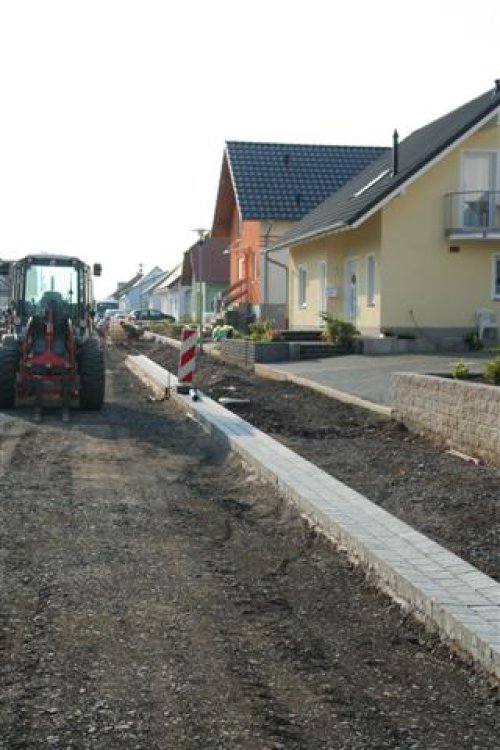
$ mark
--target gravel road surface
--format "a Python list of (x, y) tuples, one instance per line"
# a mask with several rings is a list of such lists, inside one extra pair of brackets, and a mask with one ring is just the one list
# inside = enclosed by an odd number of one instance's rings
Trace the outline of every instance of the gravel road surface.
[(124, 369), (122, 353), (112, 350), (108, 357), (109, 402), (101, 414), (75, 413), (67, 426), (56, 413), (48, 415), (41, 426), (33, 423), (29, 412), (17, 411), (1, 417), (2, 459), (0, 471), (0, 750), (51, 748), (170, 750), (246, 750), (489, 749), (498, 748), (500, 709), (498, 690), (376, 590), (329, 542), (317, 537), (272, 489), (225, 452), (169, 402), (148, 402), (146, 390)]

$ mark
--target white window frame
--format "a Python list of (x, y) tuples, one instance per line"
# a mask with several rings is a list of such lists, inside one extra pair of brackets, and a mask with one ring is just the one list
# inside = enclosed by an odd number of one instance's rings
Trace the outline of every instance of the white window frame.
[[(320, 260), (318, 263), (318, 314), (325, 313), (327, 312), (327, 296), (326, 292), (327, 288), (327, 260)], [(320, 320), (323, 324), (324, 321)]]
[[(366, 255), (366, 301), (367, 307), (375, 307), (376, 303), (377, 283), (377, 269), (376, 256), (373, 252)], [(372, 279), (370, 276), (370, 268), (374, 269)]]
[(497, 277), (497, 267), (500, 263), (500, 251), (496, 251), (492, 256), (491, 273), (491, 300), (500, 300), (500, 284), (497, 292), (497, 285), (496, 281)]
[[(459, 189), (461, 196), (459, 214), (462, 223), (466, 205), (465, 192), (465, 168), (466, 158), (476, 155), (482, 155), (487, 154), (493, 157), (492, 164), (493, 162), (494, 173), (490, 185), (485, 188), (486, 191), (492, 191), (496, 193), (500, 191), (500, 149), (483, 147), (485, 148), (466, 148), (461, 150), (460, 161), (460, 184)], [(491, 220), (490, 212), (494, 212), (494, 207), (496, 200), (491, 195), (489, 205), (489, 215)]]
[(492, 186), (488, 187), (487, 190), (493, 190), (497, 191), (500, 190), (500, 149), (492, 148), (466, 148), (461, 151), (460, 168), (460, 191), (464, 191), (465, 165), (466, 156), (480, 155), (486, 153), (495, 156), (495, 165), (496, 179)]
[(302, 309), (307, 308), (307, 267), (301, 263), (298, 267), (298, 307)]

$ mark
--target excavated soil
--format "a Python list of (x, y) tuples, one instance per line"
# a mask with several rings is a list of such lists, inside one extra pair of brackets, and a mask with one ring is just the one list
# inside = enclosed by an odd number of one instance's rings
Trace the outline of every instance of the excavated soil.
[[(201, 390), (214, 399), (229, 397), (248, 399), (248, 404), (227, 407), (255, 426), (277, 439), (299, 454), (466, 560), (496, 580), (500, 580), (500, 468), (491, 466), (474, 466), (447, 454), (445, 450), (410, 432), (394, 421), (363, 409), (343, 403), (289, 382), (276, 382), (228, 365), (218, 359), (203, 355), (197, 361), (196, 383)], [(177, 372), (179, 351), (169, 346), (141, 342), (140, 350), (171, 371)]]
[[(125, 369), (119, 351), (108, 355), (108, 402), (102, 413), (74, 413), (70, 424), (63, 424), (58, 413), (46, 415), (42, 425), (33, 424), (31, 413), (21, 410), (0, 416), (2, 446), (0, 472), (0, 750), (64, 749), (119, 750), (492, 750), (498, 746), (500, 711), (498, 690), (377, 590), (330, 543), (318, 537), (270, 487), (220, 448), (171, 402), (151, 402), (144, 388)], [(391, 425), (366, 417), (366, 425), (380, 443), (401, 438)], [(361, 416), (352, 418), (350, 440), (360, 440)], [(228, 374), (209, 363), (207, 378), (226, 378)], [(247, 388), (256, 404), (260, 383), (250, 377)], [(297, 409), (308, 394), (292, 393)], [(246, 376), (235, 373), (231, 382), (239, 388)], [(284, 398), (275, 403), (277, 421)]]

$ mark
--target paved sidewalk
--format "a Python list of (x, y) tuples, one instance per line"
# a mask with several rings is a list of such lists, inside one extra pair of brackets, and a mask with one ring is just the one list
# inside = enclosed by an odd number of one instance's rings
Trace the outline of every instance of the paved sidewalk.
[(424, 355), (410, 354), (395, 356), (379, 356), (351, 355), (313, 360), (279, 363), (256, 367), (256, 371), (271, 372), (287, 376), (291, 379), (299, 378), (351, 395), (369, 402), (390, 406), (390, 397), (391, 377), (394, 372), (413, 372), (427, 374), (435, 374), (450, 373), (455, 364), (460, 360), (473, 372), (479, 372), (484, 364), (485, 356), (449, 355)]
[(172, 397), (205, 428), (224, 440), (263, 475), (275, 483), (309, 518), (367, 568), (375, 572), (381, 583), (396, 598), (405, 602), (412, 610), (433, 624), (444, 635), (456, 643), (492, 674), (500, 679), (500, 584), (326, 473), (207, 397), (196, 402), (175, 392), (176, 378), (145, 356), (127, 357), (128, 367), (148, 385), (163, 393), (169, 384), (173, 386)]

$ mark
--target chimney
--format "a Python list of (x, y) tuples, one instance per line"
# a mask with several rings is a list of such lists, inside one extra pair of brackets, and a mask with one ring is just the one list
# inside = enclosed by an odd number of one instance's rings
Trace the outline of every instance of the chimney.
[(500, 92), (500, 79), (495, 79), (495, 94), (499, 94)]
[(392, 175), (393, 177), (398, 174), (399, 166), (399, 138), (398, 131), (394, 129), (393, 138), (392, 161)]

